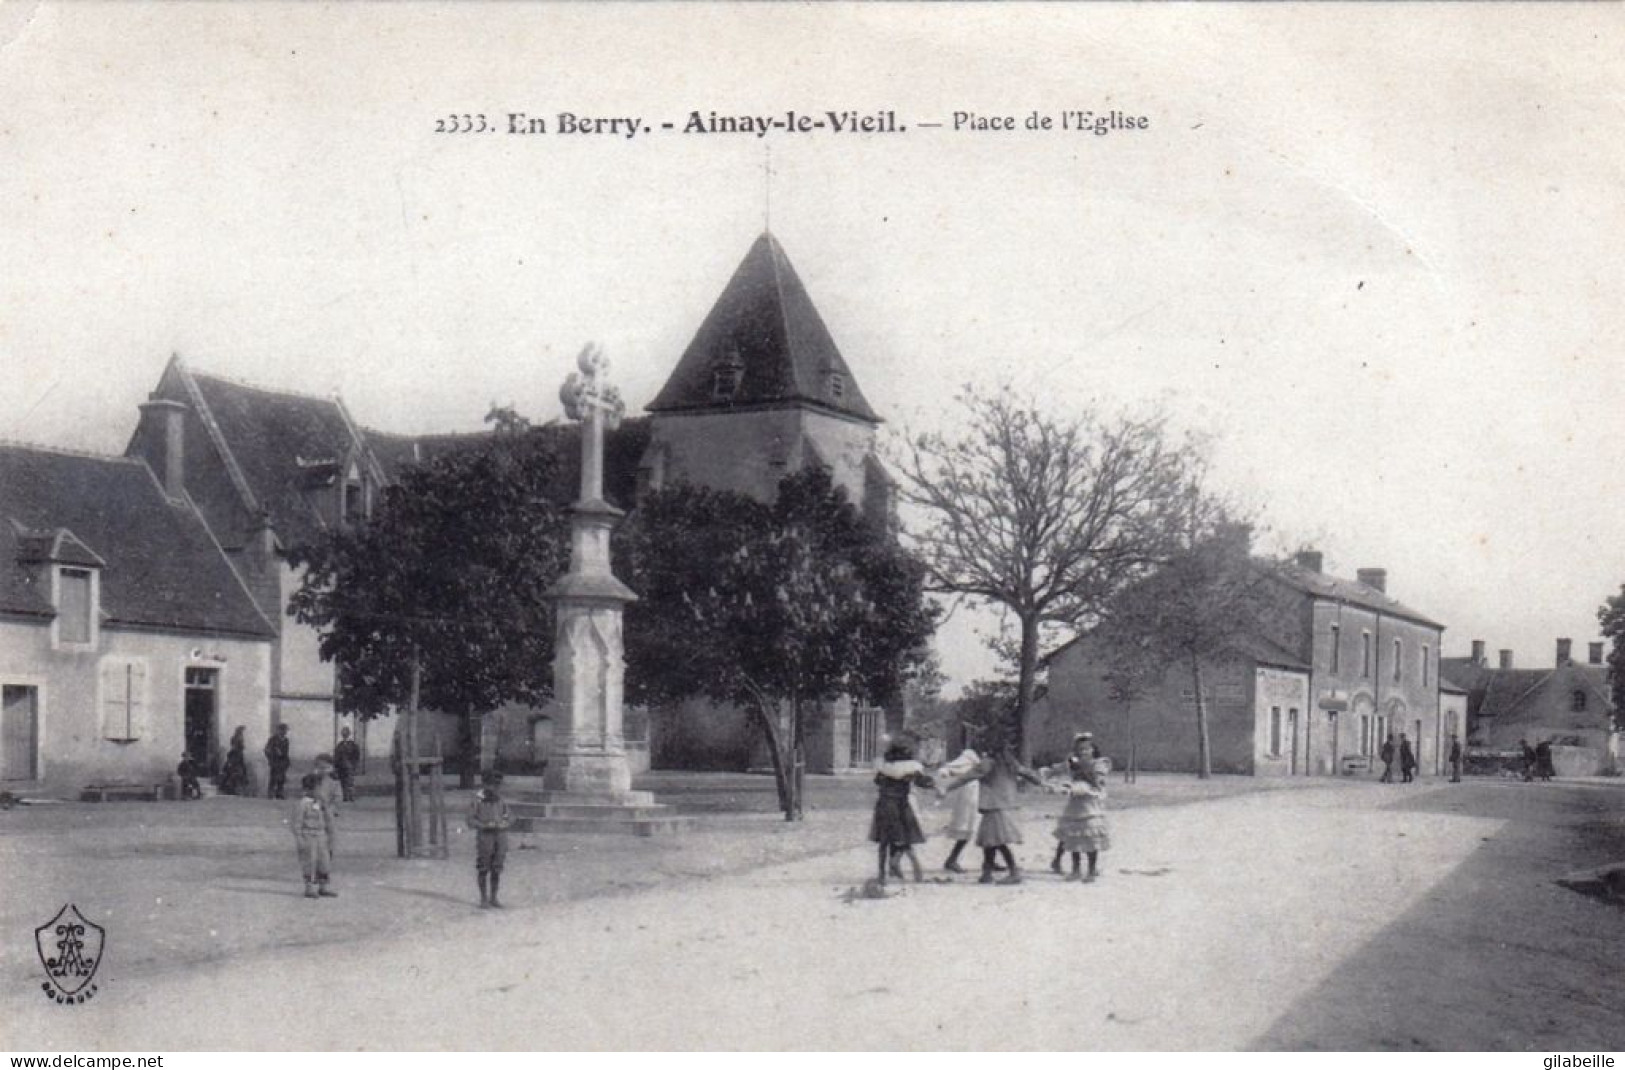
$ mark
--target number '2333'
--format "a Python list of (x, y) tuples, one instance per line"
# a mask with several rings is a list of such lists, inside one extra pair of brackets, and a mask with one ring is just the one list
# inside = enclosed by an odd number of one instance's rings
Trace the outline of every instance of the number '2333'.
[(484, 114), (453, 114), (435, 120), (435, 132), (452, 134), (484, 132), (491, 129)]

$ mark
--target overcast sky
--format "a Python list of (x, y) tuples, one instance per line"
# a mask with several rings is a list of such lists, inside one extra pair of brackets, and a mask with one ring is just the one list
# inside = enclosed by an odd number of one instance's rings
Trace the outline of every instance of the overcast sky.
[[(1390, 593), (1447, 624), (1446, 654), (1463, 654), (1474, 637), (1517, 650), (1519, 665), (1550, 665), (1555, 637), (1593, 638), (1596, 605), (1625, 581), (1625, 444), (1620, 279), (1625, 276), (1625, 7), (1607, 6), (800, 7), (242, 6), (0, 4), (0, 437), (117, 453), (171, 351), (207, 372), (316, 394), (338, 391), (362, 423), (394, 431), (474, 430), (493, 400), (547, 419), (575, 351), (589, 338), (604, 344), (632, 409), (650, 400), (765, 220), (764, 157), (772, 149), (771, 223), (888, 431), (948, 425), (955, 386), (1012, 381), (1057, 409), (1166, 405), (1182, 426), (1217, 433), (1216, 475), (1260, 510), (1282, 542), (1318, 544), (1332, 572), (1386, 566)], [(777, 114), (894, 110), (903, 134), (681, 134), (689, 113)], [(1149, 120), (1147, 130), (954, 132), (954, 112), (1016, 117), (1114, 109)], [(945, 667), (960, 682), (989, 669), (965, 618), (945, 633)], [(556, 134), (563, 111), (648, 123), (634, 138)], [(435, 134), (437, 118), (482, 112), (498, 133)], [(507, 135), (508, 112), (544, 117), (548, 135)]]

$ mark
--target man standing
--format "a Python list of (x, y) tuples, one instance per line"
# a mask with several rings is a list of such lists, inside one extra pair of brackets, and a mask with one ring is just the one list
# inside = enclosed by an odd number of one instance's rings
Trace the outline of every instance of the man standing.
[(1402, 782), (1409, 783), (1414, 780), (1414, 772), (1417, 767), (1416, 757), (1411, 743), (1405, 733), (1401, 733), (1400, 737), (1399, 750), (1402, 778)]
[(1452, 732), (1448, 758), (1451, 770), (1450, 783), (1461, 783), (1462, 763), (1462, 749), (1458, 736)]
[(286, 723), (277, 725), (273, 733), (266, 743), (263, 751), (268, 763), (269, 772), (267, 798), (283, 799), (285, 795), (285, 781), (290, 762), (290, 749), (289, 730)]
[(343, 802), (354, 802), (354, 777), (360, 766), (361, 752), (359, 745), (352, 738), (352, 732), (349, 727), (341, 728), (341, 739), (335, 749), (335, 768), (341, 785)]
[(1381, 777), (1381, 782), (1391, 783), (1393, 779), (1392, 774), (1392, 767), (1395, 756), (1395, 743), (1391, 733), (1381, 745), (1379, 752), (1380, 758), (1384, 765), (1384, 770)]

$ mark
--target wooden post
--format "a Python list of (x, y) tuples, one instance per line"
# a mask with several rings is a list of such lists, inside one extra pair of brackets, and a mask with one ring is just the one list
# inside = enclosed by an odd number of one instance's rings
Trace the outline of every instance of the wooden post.
[(406, 776), (406, 823), (408, 854), (415, 855), (424, 838), (419, 811), (419, 756), (417, 734), (419, 708), (421, 693), (421, 666), (419, 654), (414, 646), (411, 674), (410, 706), (405, 733), (406, 746), (403, 764)]

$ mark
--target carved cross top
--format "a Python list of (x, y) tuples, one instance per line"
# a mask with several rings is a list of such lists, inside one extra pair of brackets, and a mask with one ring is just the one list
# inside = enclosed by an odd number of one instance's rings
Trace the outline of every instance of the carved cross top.
[(586, 503), (602, 499), (603, 433), (606, 427), (612, 430), (619, 426), (625, 407), (617, 388), (607, 382), (609, 362), (598, 344), (589, 342), (578, 355), (577, 366), (579, 370), (570, 374), (560, 389), (560, 399), (568, 417), (583, 421), (580, 499)]
[(601, 413), (608, 428), (612, 430), (618, 427), (625, 410), (625, 406), (616, 387), (606, 381), (610, 363), (597, 343), (588, 342), (577, 357), (578, 371), (570, 373), (560, 390), (560, 399), (567, 415), (572, 419), (592, 422), (589, 415), (595, 410)]

